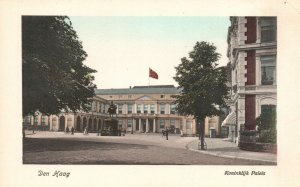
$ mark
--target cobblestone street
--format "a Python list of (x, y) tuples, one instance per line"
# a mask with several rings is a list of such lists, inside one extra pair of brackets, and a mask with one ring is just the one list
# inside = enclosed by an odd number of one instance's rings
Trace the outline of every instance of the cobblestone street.
[(126, 136), (117, 137), (107, 136), (98, 136), (94, 133), (90, 133), (89, 135), (84, 135), (81, 133), (75, 133), (75, 135), (66, 134), (59, 132), (37, 132), (35, 135), (27, 134), (23, 144), (23, 164), (99, 164), (128, 165), (134, 164), (141, 165), (228, 165), (270, 165), (264, 162), (231, 158), (223, 158), (214, 156), (191, 151), (185, 148), (187, 144), (198, 139), (195, 137), (180, 137), (177, 135), (170, 135), (168, 141), (160, 135), (162, 134), (126, 134)]

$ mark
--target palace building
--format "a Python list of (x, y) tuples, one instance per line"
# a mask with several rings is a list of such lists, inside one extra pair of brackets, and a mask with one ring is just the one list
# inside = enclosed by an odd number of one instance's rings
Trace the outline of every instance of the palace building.
[(68, 130), (73, 127), (77, 132), (81, 132), (87, 126), (90, 132), (98, 132), (104, 125), (104, 120), (108, 118), (107, 110), (111, 101), (117, 106), (117, 116), (119, 128), (125, 131), (133, 133), (154, 133), (161, 132), (166, 128), (171, 129), (175, 133), (183, 133), (184, 136), (192, 136), (196, 135), (196, 123), (192, 116), (180, 116), (175, 109), (176, 107), (174, 103), (175, 99), (171, 96), (180, 94), (179, 90), (172, 85), (159, 85), (157, 86), (138, 86), (122, 89), (99, 89), (95, 90), (96, 97), (95, 95), (91, 104), (91, 111), (87, 112), (68, 113), (62, 112), (58, 115), (53, 115), (47, 116), (38, 113), (34, 116), (28, 116), (23, 119), (23, 124), (30, 128), (35, 128), (39, 130), (60, 131), (65, 131), (68, 126)]
[(256, 128), (255, 120), (261, 113), (264, 108), (270, 108), (276, 111), (277, 95), (276, 69), (277, 65), (276, 59), (277, 51), (277, 42), (276, 38), (277, 28), (277, 21), (276, 17), (230, 17), (231, 25), (228, 30), (228, 36), (227, 40), (228, 46), (227, 55), (229, 59), (229, 63), (231, 68), (231, 99), (229, 102), (231, 111), (224, 121), (222, 122), (222, 126), (229, 126), (229, 136), (234, 142), (238, 143), (239, 133), (242, 129), (249, 130), (255, 130)]

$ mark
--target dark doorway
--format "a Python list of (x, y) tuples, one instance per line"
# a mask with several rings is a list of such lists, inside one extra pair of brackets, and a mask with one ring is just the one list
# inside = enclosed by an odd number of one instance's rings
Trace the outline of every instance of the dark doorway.
[(91, 118), (89, 119), (88, 130), (91, 131), (92, 131), (92, 119)]
[(81, 119), (79, 115), (77, 118), (76, 131), (82, 131), (81, 126)]
[(146, 120), (144, 119), (142, 119), (142, 129), (141, 129), (144, 133), (146, 130)]
[(62, 115), (59, 119), (59, 131), (64, 131), (65, 129), (65, 117), (63, 116)]
[(97, 129), (97, 121), (96, 117), (93, 121), (93, 131), (96, 131)]
[(83, 119), (83, 131), (87, 126), (87, 120), (85, 116)]
[(100, 118), (98, 121), (98, 128), (97, 129), (98, 131), (102, 129), (101, 120)]
[(149, 125), (149, 132), (153, 132), (153, 119), (149, 119), (148, 121)]
[(136, 131), (139, 131), (139, 120), (138, 119), (134, 119), (136, 120)]

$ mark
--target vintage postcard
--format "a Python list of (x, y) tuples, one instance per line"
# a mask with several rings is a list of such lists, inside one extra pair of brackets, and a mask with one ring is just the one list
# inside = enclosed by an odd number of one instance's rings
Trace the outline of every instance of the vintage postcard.
[(299, 150), (296, 145), (299, 140), (297, 112), (298, 97), (297, 78), (298, 37), (300, 5), (297, 1), (262, 2), (254, 3), (248, 1), (234, 2), (206, 1), (151, 2), (147, 1), (133, 2), (100, 1), (74, 2), (68, 1), (42, 3), (35, 1), (2, 1), (0, 22), (1, 56), (1, 125), (0, 186), (81, 186), (87, 184), (91, 186), (164, 186), (170, 185), (183, 186), (230, 186), (239, 185), (250, 186), (254, 184), (262, 186), (297, 186), (296, 177), (299, 171)]

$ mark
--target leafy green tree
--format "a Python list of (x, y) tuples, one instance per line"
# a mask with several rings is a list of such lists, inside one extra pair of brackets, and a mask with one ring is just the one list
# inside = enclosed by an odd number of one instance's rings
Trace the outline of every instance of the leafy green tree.
[(185, 115), (193, 115), (199, 127), (199, 138), (201, 141), (201, 149), (204, 149), (204, 119), (208, 116), (218, 115), (222, 113), (219, 107), (226, 106), (225, 100), (228, 98), (228, 88), (226, 85), (227, 80), (225, 67), (217, 67), (217, 62), (220, 58), (220, 54), (216, 52), (216, 47), (212, 44), (203, 41), (201, 42), (197, 42), (193, 50), (189, 54), (189, 59), (185, 57), (181, 59), (181, 63), (176, 68), (176, 74), (174, 80), (179, 84), (179, 88), (182, 90), (180, 95), (172, 96), (176, 98), (177, 109), (180, 114)]
[(276, 129), (276, 110), (270, 107), (268, 107), (263, 110), (262, 111), (260, 116), (256, 118), (256, 122), (257, 128), (259, 135), (258, 141), (260, 142), (269, 143), (275, 143), (277, 142)]
[(32, 115), (38, 110), (38, 111), (47, 115), (52, 114), (57, 114), (63, 109), (67, 111), (88, 110), (90, 106), (90, 100), (94, 95), (94, 90), (97, 86), (91, 82), (95, 79), (91, 74), (97, 72), (83, 64), (88, 54), (83, 50), (82, 43), (78, 40), (78, 36), (72, 26), (70, 19), (65, 16), (22, 16), (22, 82), (23, 116)]

